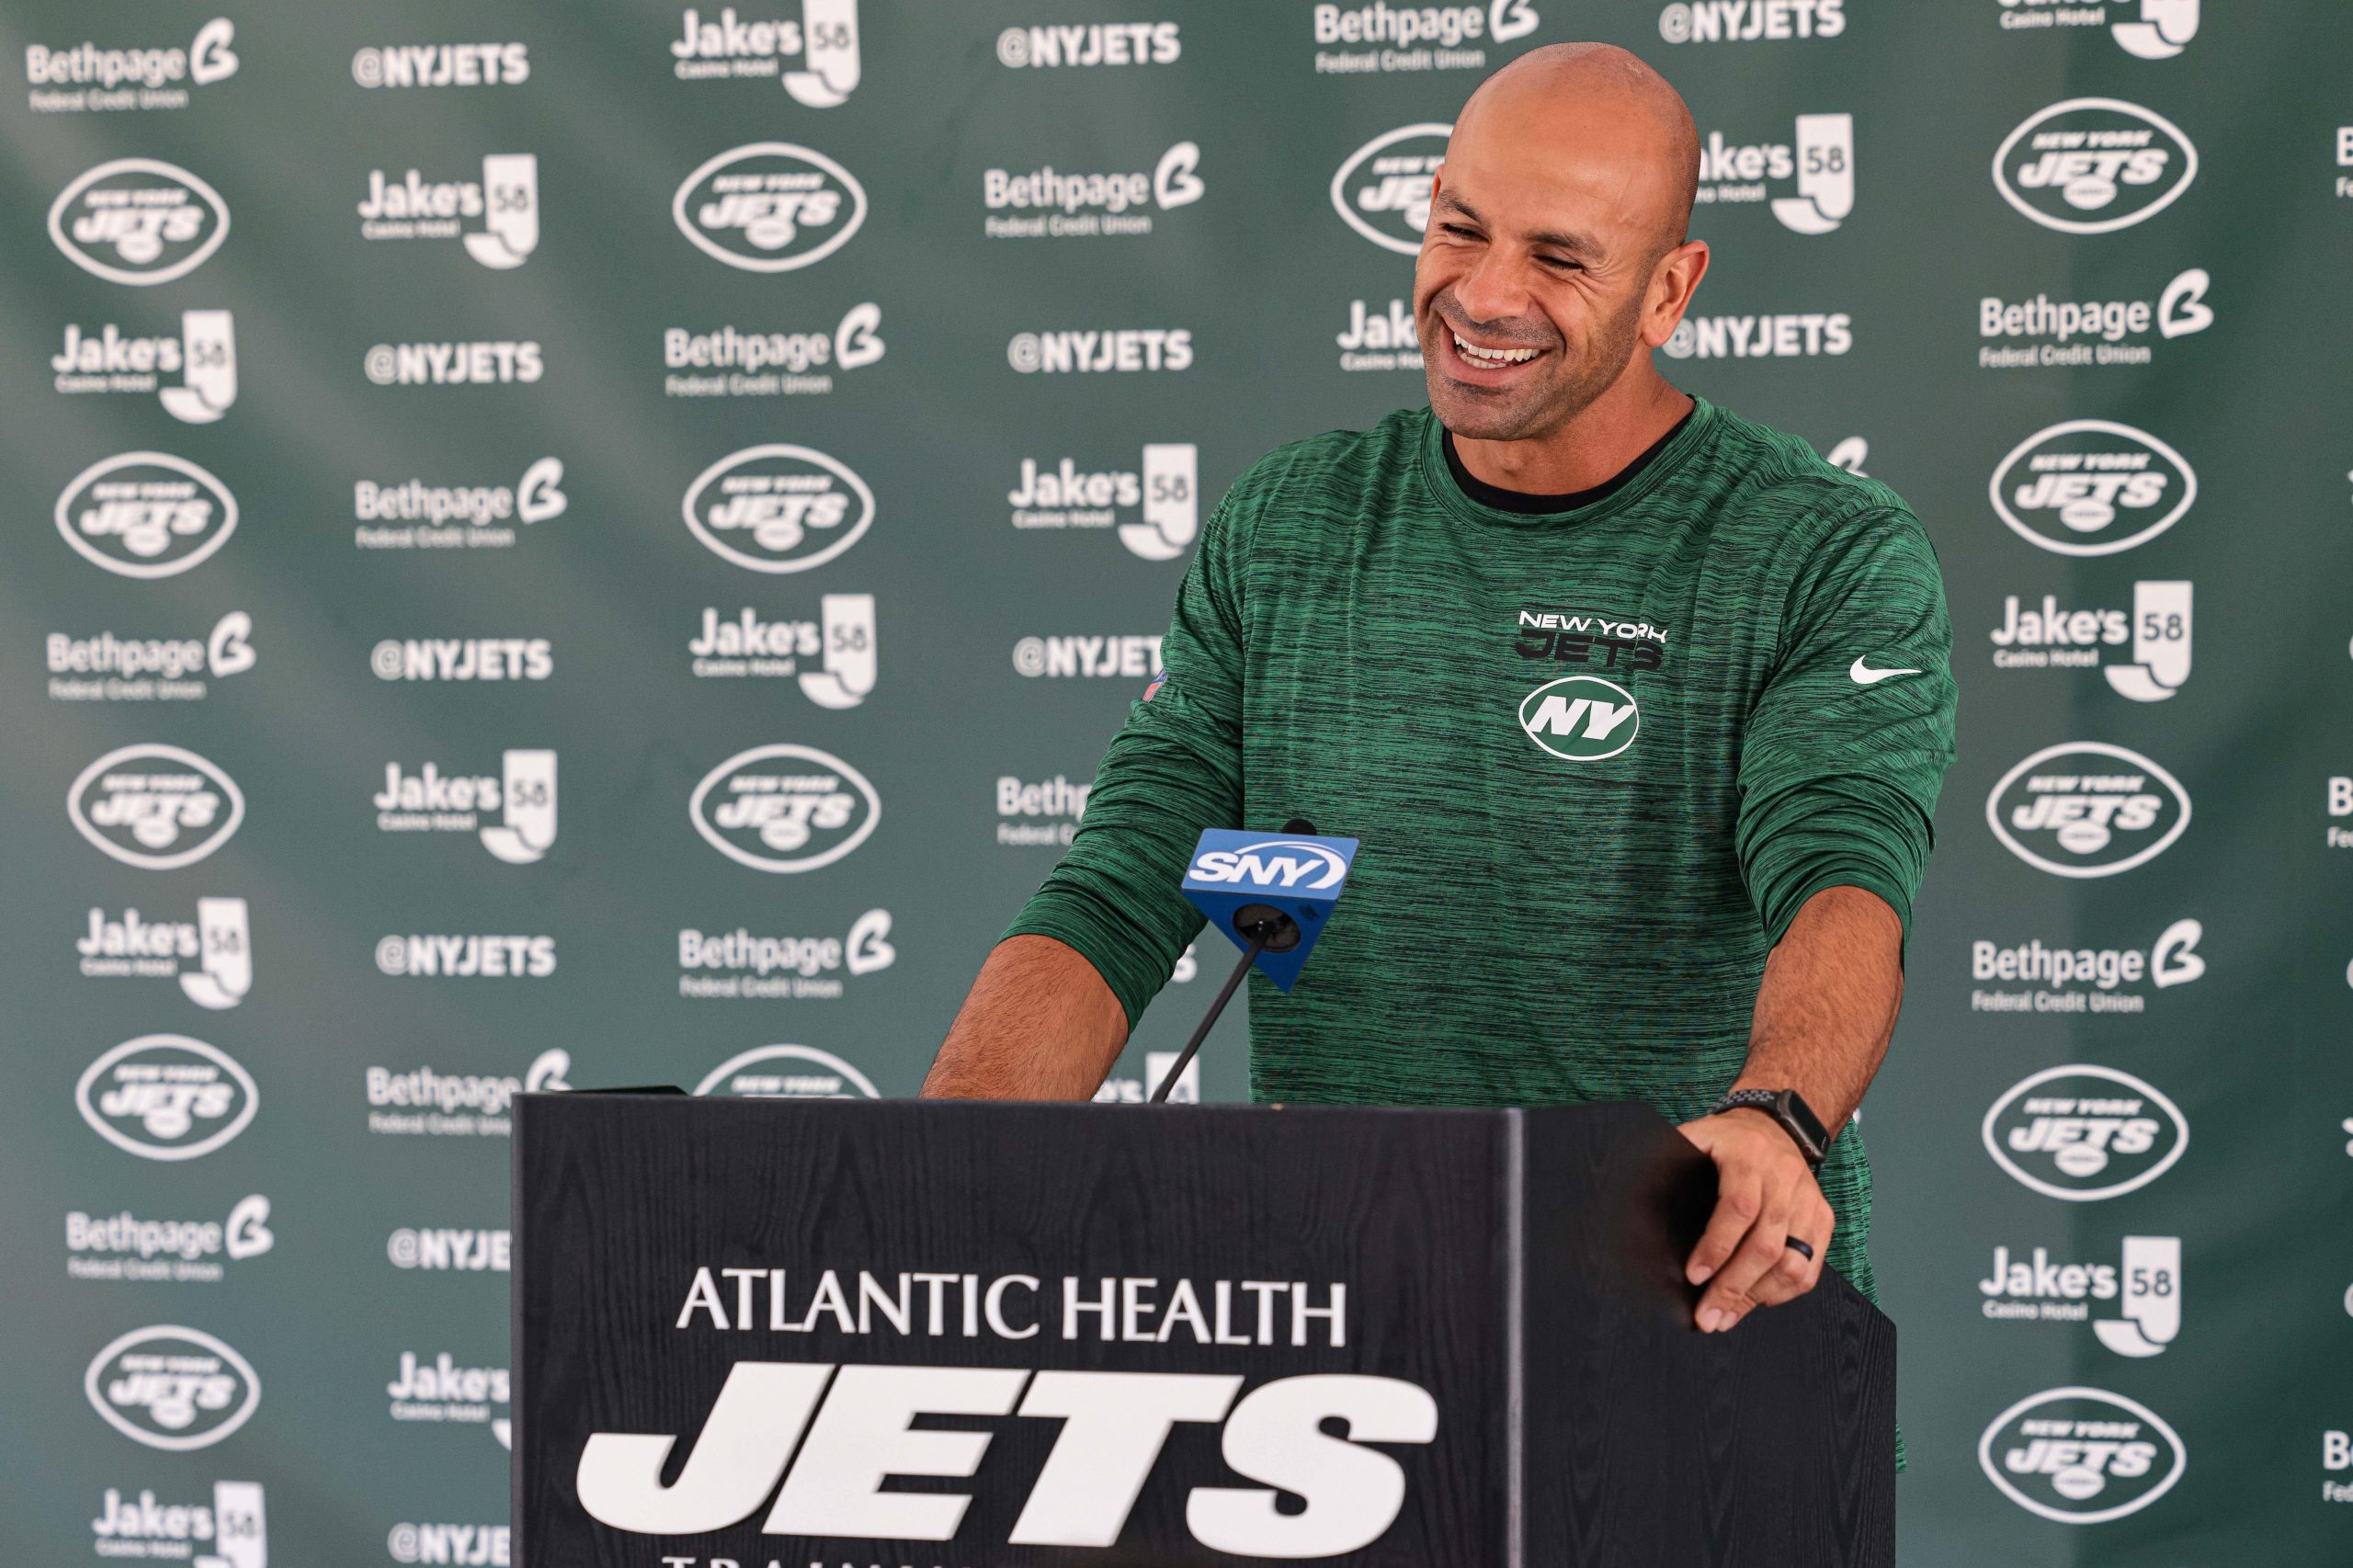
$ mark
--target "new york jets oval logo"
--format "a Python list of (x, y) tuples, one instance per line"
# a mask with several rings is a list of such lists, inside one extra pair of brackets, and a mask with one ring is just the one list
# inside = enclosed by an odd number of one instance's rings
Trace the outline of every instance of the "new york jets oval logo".
[(2185, 515), (2199, 494), (2196, 474), (2182, 454), (2152, 434), (2114, 421), (2078, 418), (2048, 426), (2021, 442), (2000, 460), (1990, 482), (1991, 503), (2006, 526), (2028, 541), (2052, 552), (2079, 557), (2108, 555), (2133, 548), (2165, 531)]
[(731, 453), (699, 474), (686, 492), (683, 509), (688, 528), (712, 551), (747, 569), (773, 574), (809, 570), (838, 557), (858, 540), (872, 523), (876, 506), (871, 490), (854, 471), (824, 453), (796, 445), (768, 444)]
[(259, 1384), (252, 1366), (235, 1349), (209, 1334), (178, 1325), (155, 1325), (127, 1333), (108, 1344), (90, 1361), (84, 1379), (85, 1393), (97, 1414), (122, 1434), (149, 1448), (176, 1451), (198, 1449), (219, 1442), (245, 1424), (259, 1401)]
[(1596, 761), (1616, 756), (1631, 745), (1641, 726), (1638, 707), (1633, 697), (1622, 687), (1595, 676), (1576, 676), (1550, 682), (1527, 694), (1519, 707), (1519, 723), (1531, 740), (1550, 754), (1574, 762)]
[(1335, 175), (1329, 191), (1336, 210), (1353, 230), (1381, 247), (1407, 256), (1418, 255), (1429, 218), (1434, 176), (1443, 160), (1452, 127), (1443, 123), (1419, 123), (1402, 127), (1373, 139), (1352, 153)]
[(721, 1064), (703, 1079), (694, 1092), (699, 1096), (806, 1098), (879, 1098), (879, 1091), (866, 1075), (841, 1058), (818, 1049), (794, 1044), (777, 1044), (747, 1051)]
[(49, 212), (49, 233), (60, 250), (83, 269), (109, 281), (138, 286), (160, 284), (184, 276), (207, 260), (224, 240), (230, 222), (226, 203), (208, 183), (178, 166), (151, 158), (123, 158), (96, 165), (64, 187)]
[(2191, 800), (2177, 780), (2160, 765), (2131, 750), (2105, 743), (2085, 742), (2049, 746), (2024, 758), (1998, 780), (1987, 798), (1986, 817), (1995, 837), (2022, 861), (2056, 876), (2081, 879), (2115, 875), (2144, 863), (2170, 846), (2184, 832), (2191, 814)]
[(169, 1033), (140, 1036), (108, 1050), (85, 1069), (75, 1085), (75, 1104), (85, 1122), (108, 1142), (134, 1155), (158, 1161), (176, 1162), (203, 1156), (233, 1140), (251, 1121), (257, 1107), (257, 1089), (249, 1073), (225, 1051), (192, 1037)]
[(729, 266), (757, 272), (780, 272), (811, 266), (844, 245), (862, 224), (869, 205), (861, 186), (839, 163), (813, 150), (785, 142), (765, 142), (735, 147), (707, 161), (686, 177), (674, 196), (673, 215), (678, 228), (699, 248)]
[(790, 874), (824, 867), (853, 852), (872, 832), (879, 819), (879, 795), (862, 774), (839, 758), (813, 747), (779, 744), (752, 748), (729, 758), (705, 777), (693, 791), (688, 809), (697, 832), (729, 858), (764, 871)]
[(1993, 176), (2002, 197), (2022, 214), (2047, 228), (2072, 233), (2099, 233), (2143, 222), (2177, 199), (2196, 176), (2199, 155), (2185, 133), (2160, 115), (2121, 99), (2083, 97), (2053, 104), (2023, 121), (2002, 142), (1994, 157)]
[(149, 869), (170, 869), (203, 859), (235, 832), (244, 815), (244, 797), (233, 779), (217, 766), (184, 748), (160, 744), (133, 744), (106, 754), (84, 769), (68, 790), (69, 817), (79, 833), (108, 856)]
[(235, 499), (218, 478), (191, 461), (162, 452), (142, 450), (118, 454), (88, 466), (61, 491), (53, 514), (61, 535), (79, 554), (108, 571), (132, 578), (155, 579), (187, 572), (213, 555), (233, 532), (239, 517)]
[(2175, 1485), (2186, 1467), (2186, 1447), (2175, 1430), (2145, 1404), (2097, 1388), (2072, 1386), (2047, 1390), (2018, 1402), (1993, 1419), (1981, 1437), (1978, 1450), (1982, 1468), (1995, 1485), (2018, 1506), (2042, 1517), (2066, 1524), (2092, 1524), (2123, 1517), (2151, 1505)]
[(2044, 1069), (2012, 1086), (1990, 1108), (1980, 1129), (1984, 1143), (1994, 1161), (2022, 1185), (2044, 1195), (2068, 1201), (2097, 1201), (2131, 1191), (2154, 1182), (2181, 1158), (2189, 1140), (2188, 1123), (2174, 1102), (2148, 1083), (2118, 1070), (2086, 1063)]

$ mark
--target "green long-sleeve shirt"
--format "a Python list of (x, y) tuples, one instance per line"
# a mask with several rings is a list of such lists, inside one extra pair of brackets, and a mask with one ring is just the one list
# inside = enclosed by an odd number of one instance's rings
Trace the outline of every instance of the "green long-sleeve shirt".
[[(1642, 1099), (1676, 1120), (1696, 1116), (1741, 1070), (1766, 955), (1808, 896), (1834, 884), (1870, 890), (1909, 923), (1954, 733), (1949, 623), (1937, 562), (1923, 528), (1888, 487), (1827, 465), (1802, 443), (1700, 401), (1682, 428), (1620, 488), (1571, 511), (1530, 517), (1474, 503), (1447, 472), (1439, 426), (1427, 408), (1282, 447), (1238, 479), (1205, 528), (1163, 648), (1165, 672), (1108, 747), (1075, 841), (1007, 934), (1048, 934), (1084, 954), (1137, 1019), (1203, 922), (1176, 889), (1201, 828), (1275, 827), (1294, 815), (1363, 841), (1346, 896), (1292, 993), (1253, 980), (1251, 1084), (1259, 1101), (1495, 1105)], [(1827, 1262), (1869, 1293), (1869, 1170), (1858, 1130), (1847, 1127), (1820, 1176), (1838, 1222)]]

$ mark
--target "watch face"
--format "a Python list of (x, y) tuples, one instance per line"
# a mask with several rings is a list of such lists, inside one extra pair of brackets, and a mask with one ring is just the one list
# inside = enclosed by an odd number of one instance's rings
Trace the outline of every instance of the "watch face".
[(1804, 1134), (1805, 1142), (1814, 1150), (1826, 1152), (1829, 1141), (1822, 1123), (1801, 1096), (1794, 1091), (1787, 1091), (1781, 1097), (1782, 1108), (1796, 1130)]

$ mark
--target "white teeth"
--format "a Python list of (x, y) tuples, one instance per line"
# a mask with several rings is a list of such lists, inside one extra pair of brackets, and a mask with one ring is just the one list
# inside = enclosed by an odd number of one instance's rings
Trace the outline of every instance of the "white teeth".
[(1531, 349), (1500, 351), (1484, 349), (1470, 343), (1457, 334), (1452, 336), (1457, 348), (1469, 362), (1483, 368), (1523, 362), (1533, 358), (1539, 351)]

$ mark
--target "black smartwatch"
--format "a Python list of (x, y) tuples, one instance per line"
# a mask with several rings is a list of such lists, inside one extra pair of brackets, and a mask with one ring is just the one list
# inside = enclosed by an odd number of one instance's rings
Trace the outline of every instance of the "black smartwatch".
[(1790, 1136), (1811, 1168), (1818, 1171), (1828, 1152), (1830, 1139), (1817, 1116), (1796, 1091), (1752, 1089), (1730, 1091), (1715, 1102), (1704, 1115), (1717, 1115), (1737, 1108), (1754, 1108), (1765, 1111)]

